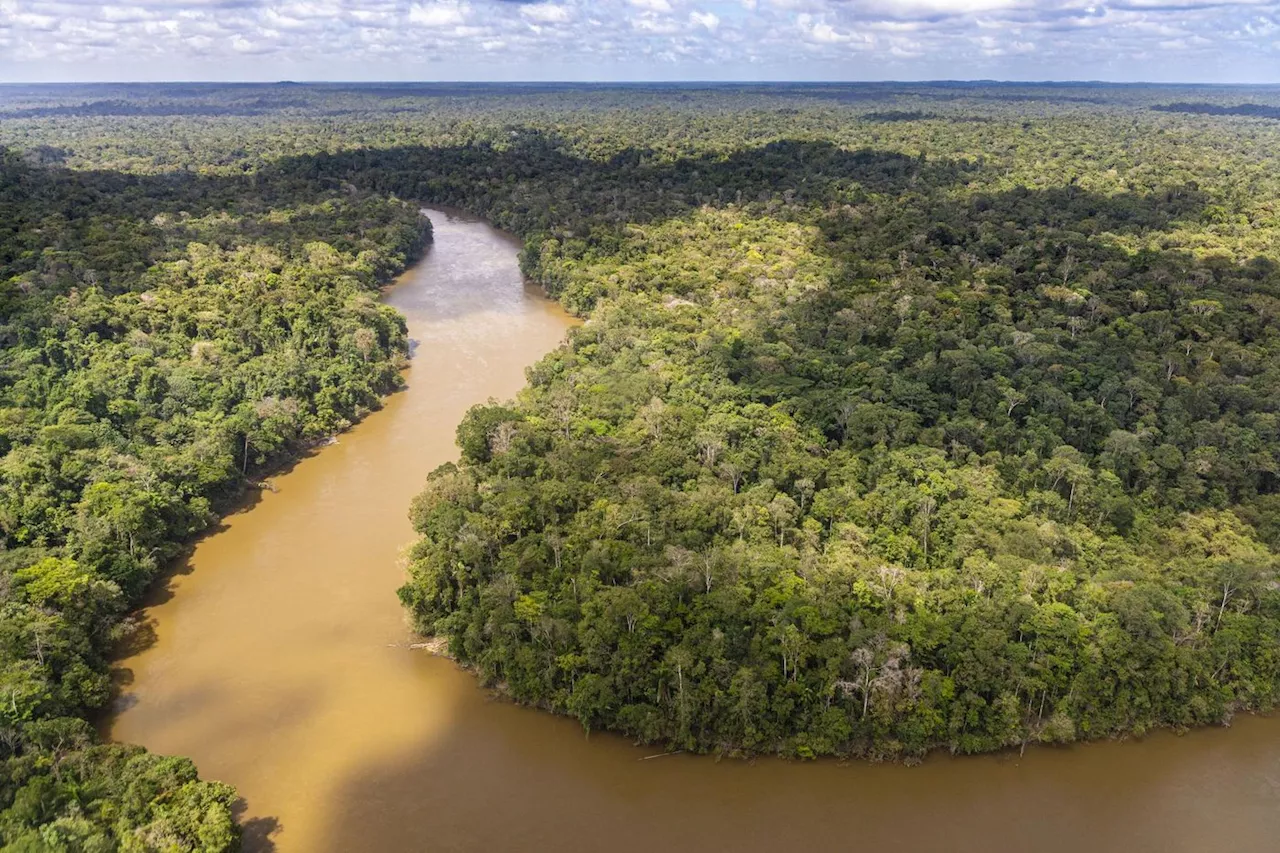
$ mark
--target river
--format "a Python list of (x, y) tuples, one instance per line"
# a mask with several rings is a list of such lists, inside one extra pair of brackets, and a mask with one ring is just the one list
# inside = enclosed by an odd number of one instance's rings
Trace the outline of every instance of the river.
[(583, 851), (808, 850), (1156, 853), (1280, 850), (1280, 719), (1243, 718), (1229, 728), (979, 758), (933, 758), (918, 766), (723, 760), (683, 755), (661, 756), (610, 735), (585, 736), (576, 722), (495, 700), (452, 662), (415, 650), (394, 590), (403, 580), (402, 548), (413, 539), (406, 510), (432, 468), (455, 457), (454, 428), (471, 404), (514, 396), (524, 381), (524, 368), (557, 345), (574, 321), (519, 277), (516, 241), (475, 219), (433, 208), (434, 246), (389, 292), (385, 300), (405, 314), (416, 348), (406, 388), (348, 433), (273, 480), (275, 488), (203, 540), (145, 608), (152, 640), (120, 663), (122, 688), (110, 736), (194, 758), (203, 777), (233, 783), (246, 798), (247, 849), (291, 851)]

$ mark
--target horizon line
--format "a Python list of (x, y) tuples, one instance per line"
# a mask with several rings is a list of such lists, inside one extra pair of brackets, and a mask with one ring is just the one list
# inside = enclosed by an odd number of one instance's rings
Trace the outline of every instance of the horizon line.
[(78, 80), (0, 81), (0, 87), (43, 86), (89, 86), (104, 85), (143, 86), (168, 85), (248, 86), (292, 85), (299, 86), (361, 86), (384, 85), (414, 86), (581, 86), (606, 87), (655, 86), (752, 86), (891, 85), (914, 86), (949, 85), (1064, 86), (1247, 88), (1280, 88), (1280, 82), (1227, 82), (1057, 79), (940, 78), (912, 80), (892, 79), (841, 80), (837, 79), (743, 79), (721, 80), (699, 79), (669, 80), (644, 79), (626, 80), (405, 80), (389, 79), (351, 80), (329, 79), (272, 79), (240, 80), (176, 79), (166, 80)]

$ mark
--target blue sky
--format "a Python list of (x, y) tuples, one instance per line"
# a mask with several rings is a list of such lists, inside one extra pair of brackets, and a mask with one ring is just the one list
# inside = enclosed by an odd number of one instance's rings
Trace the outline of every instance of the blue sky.
[(505, 0), (181, 0), (0, 0), (0, 81), (143, 80), (671, 80), (1078, 79), (1280, 83), (1280, 0), (604, 0), (513, 2)]

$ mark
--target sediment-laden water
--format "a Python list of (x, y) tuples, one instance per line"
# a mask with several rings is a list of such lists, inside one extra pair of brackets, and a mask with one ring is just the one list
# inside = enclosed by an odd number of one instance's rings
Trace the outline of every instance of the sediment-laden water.
[(575, 722), (494, 700), (453, 663), (415, 650), (395, 593), (404, 577), (399, 552), (412, 538), (406, 510), (431, 469), (456, 457), (454, 428), (471, 404), (514, 395), (524, 382), (524, 369), (558, 344), (573, 320), (520, 278), (515, 240), (474, 219), (432, 209), (436, 241), (424, 260), (401, 278), (386, 300), (406, 315), (416, 348), (406, 390), (390, 398), (385, 408), (273, 481), (275, 488), (203, 541), (146, 610), (155, 641), (121, 663), (126, 679), (110, 735), (161, 752), (192, 756), (204, 777), (232, 782), (246, 798), (249, 848), (294, 851), (744, 851), (954, 851), (958, 853), (1204, 853), (1280, 851), (1280, 720), (1247, 718), (1228, 729), (980, 758), (934, 758), (919, 766), (717, 760), (636, 747), (615, 736), (585, 735)]

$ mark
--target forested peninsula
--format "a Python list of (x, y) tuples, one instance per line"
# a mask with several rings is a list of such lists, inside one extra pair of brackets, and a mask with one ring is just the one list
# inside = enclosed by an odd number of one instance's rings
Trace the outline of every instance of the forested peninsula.
[(108, 701), (107, 651), (131, 626), (125, 615), (169, 557), (274, 464), (356, 420), (397, 385), (405, 327), (375, 296), (429, 239), (417, 202), (457, 205), (521, 236), (525, 273), (586, 322), (534, 368), (520, 397), (475, 408), (457, 430), (461, 459), (436, 471), (410, 513), (419, 534), (401, 598), (416, 626), (512, 698), (675, 750), (915, 760), (934, 748), (969, 753), (1229, 722), (1234, 713), (1272, 709), (1280, 689), (1280, 331), (1280, 131), (1273, 92), (1154, 87), (881, 86), (542, 87), (318, 86), (16, 88), (0, 93), (0, 294), (1, 554), (4, 582), (1, 837), (17, 849), (228, 849), (236, 843), (230, 788), (197, 780), (191, 763), (94, 742), (84, 716)]

